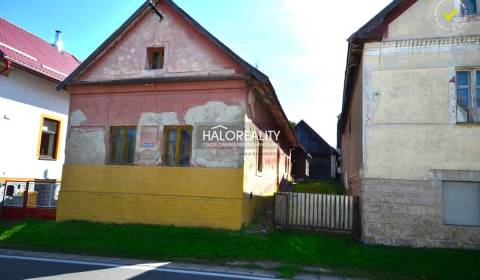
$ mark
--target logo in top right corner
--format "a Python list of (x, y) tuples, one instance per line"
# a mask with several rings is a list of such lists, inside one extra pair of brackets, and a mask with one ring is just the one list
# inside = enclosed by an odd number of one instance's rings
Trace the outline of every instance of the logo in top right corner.
[(460, 29), (464, 26), (467, 21), (468, 16), (476, 14), (476, 8), (473, 3), (468, 2), (471, 0), (440, 0), (437, 4), (435, 8), (435, 21), (438, 26), (444, 30), (449, 31), (455, 31)]

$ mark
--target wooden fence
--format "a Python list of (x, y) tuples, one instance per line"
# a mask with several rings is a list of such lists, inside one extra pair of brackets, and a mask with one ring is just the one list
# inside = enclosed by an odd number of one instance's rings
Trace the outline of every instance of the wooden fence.
[(290, 228), (308, 230), (318, 230), (350, 233), (359, 238), (360, 228), (359, 197), (340, 195), (329, 195), (305, 193), (282, 192), (275, 195), (275, 209), (274, 220), (275, 226), (283, 228)]

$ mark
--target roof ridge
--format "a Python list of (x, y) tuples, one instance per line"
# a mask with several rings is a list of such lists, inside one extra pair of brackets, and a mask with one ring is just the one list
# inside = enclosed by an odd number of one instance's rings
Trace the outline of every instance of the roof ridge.
[[(47, 44), (53, 48), (55, 46), (44, 39), (38, 36), (31, 32), (30, 32), (16, 24), (12, 22), (5, 18), (0, 17), (0, 20), (2, 20), (11, 25), (23, 31), (24, 32), (29, 34)], [(74, 55), (65, 50), (61, 51), (75, 58), (75, 60), (79, 61), (80, 62)]]

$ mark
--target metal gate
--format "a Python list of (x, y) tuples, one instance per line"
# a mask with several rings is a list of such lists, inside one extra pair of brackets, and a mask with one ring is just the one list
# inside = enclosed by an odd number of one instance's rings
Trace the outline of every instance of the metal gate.
[(306, 193), (281, 192), (275, 194), (275, 209), (274, 222), (276, 227), (306, 230), (324, 231), (349, 233), (356, 237), (360, 236), (360, 220), (359, 197), (340, 195), (330, 195)]
[(54, 181), (7, 181), (0, 187), (1, 218), (6, 219), (18, 219), (29, 218), (50, 219), (54, 220), (56, 217), (56, 209), (60, 184)]

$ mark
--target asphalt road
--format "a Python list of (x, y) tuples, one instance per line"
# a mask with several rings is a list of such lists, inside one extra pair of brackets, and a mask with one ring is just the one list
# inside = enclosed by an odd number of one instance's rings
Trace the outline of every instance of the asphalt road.
[(86, 279), (101, 280), (106, 279), (110, 280), (125, 279), (139, 280), (154, 279), (179, 280), (204, 280), (208, 279), (217, 280), (225, 279), (266, 280), (275, 278), (268, 278), (235, 274), (208, 272), (202, 271), (162, 268), (165, 264), (157, 264), (153, 263), (128, 265), (124, 266), (115, 264), (97, 262), (55, 259), (9, 255), (0, 255), (0, 279), (16, 280), (17, 279)]

